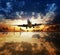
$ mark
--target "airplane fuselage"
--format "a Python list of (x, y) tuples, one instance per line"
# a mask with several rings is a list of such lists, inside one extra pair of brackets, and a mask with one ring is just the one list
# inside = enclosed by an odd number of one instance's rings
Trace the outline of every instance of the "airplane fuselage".
[(32, 26), (32, 24), (28, 18), (27, 24), (28, 22), (28, 27), (31, 28)]

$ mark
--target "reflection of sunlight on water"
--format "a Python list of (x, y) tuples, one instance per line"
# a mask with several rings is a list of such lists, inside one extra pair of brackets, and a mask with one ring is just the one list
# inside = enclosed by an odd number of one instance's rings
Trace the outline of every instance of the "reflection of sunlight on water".
[(19, 42), (23, 41), (28, 42), (34, 42), (32, 41), (37, 42), (37, 40), (31, 37), (36, 34), (37, 34), (41, 35), (40, 34), (39, 32), (10, 32), (2, 33), (4, 32), (0, 33), (1, 34), (0, 38), (0, 42), (12, 42), (10, 41), (15, 42)]
[[(21, 35), (21, 40), (25, 41), (30, 42), (34, 41), (32, 37), (34, 34), (40, 34), (37, 32), (23, 32)], [(36, 39), (36, 41), (37, 41), (37, 40)]]
[(31, 37), (35, 34), (39, 34), (39, 32), (24, 32), (20, 35), (24, 38), (33, 38)]
[[(40, 37), (44, 37), (48, 35), (47, 33), (43, 32), (0, 32), (0, 41), (3, 42), (12, 42), (10, 41), (15, 42), (19, 42), (23, 41), (28, 42), (38, 42), (40, 40), (37, 39), (37, 35)], [(36, 38), (33, 38), (34, 37)]]
[[(50, 37), (50, 33), (51, 35), (50, 31), (49, 33), (45, 32), (0, 32), (0, 42), (23, 42), (21, 41), (29, 42), (38, 42), (42, 40), (39, 38), (43, 37), (47, 37), (46, 36)], [(53, 32), (52, 34), (54, 34)], [(55, 34), (56, 34), (56, 33), (55, 32)], [(44, 38), (44, 40), (45, 40), (45, 39)], [(49, 40), (50, 40), (51, 39), (49, 39)]]

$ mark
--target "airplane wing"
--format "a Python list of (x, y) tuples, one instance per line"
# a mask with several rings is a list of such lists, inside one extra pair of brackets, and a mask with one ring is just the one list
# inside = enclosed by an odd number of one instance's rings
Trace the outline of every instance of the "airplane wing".
[(34, 24), (31, 26), (38, 26), (43, 24)]
[(15, 26), (21, 27), (19, 26), (23, 27), (27, 27), (29, 25), (26, 24), (22, 24), (24, 25), (12, 25)]
[(26, 24), (22, 24), (24, 25), (12, 25), (14, 26), (23, 27), (27, 27), (25, 28), (29, 27), (29, 28), (41, 25), (43, 24), (33, 24), (30, 26)]

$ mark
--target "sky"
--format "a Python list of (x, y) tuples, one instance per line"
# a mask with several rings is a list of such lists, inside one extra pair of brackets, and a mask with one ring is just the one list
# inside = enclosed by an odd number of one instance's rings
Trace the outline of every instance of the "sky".
[[(59, 3), (60, 1), (59, 0), (51, 0), (49, 1), (49, 0), (0, 0), (0, 22), (2, 19), (6, 19), (7, 20), (8, 19), (14, 20), (14, 19), (20, 19), (21, 18), (22, 19), (23, 18), (24, 20), (25, 18), (31, 18), (32, 16), (34, 16), (34, 18), (38, 18), (39, 12), (41, 15), (40, 16), (42, 17), (43, 20), (44, 20), (46, 19), (49, 18), (49, 19), (52, 19), (52, 23), (59, 23), (60, 24), (60, 3)], [(48, 21), (49, 23), (51, 23)], [(47, 17), (45, 18), (45, 17)], [(43, 17), (42, 16), (43, 16)], [(22, 18), (21, 17), (22, 17)]]

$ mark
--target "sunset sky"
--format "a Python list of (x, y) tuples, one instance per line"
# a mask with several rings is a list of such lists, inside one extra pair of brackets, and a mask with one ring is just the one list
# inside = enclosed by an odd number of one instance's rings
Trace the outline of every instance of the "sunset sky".
[[(46, 0), (0, 0), (0, 23), (14, 24), (27, 24), (27, 19), (31, 19), (29, 20), (33, 23), (31, 24), (38, 23), (48, 24), (55, 23), (59, 23), (60, 25), (60, 18), (59, 20), (60, 15), (59, 17), (60, 13), (59, 14), (60, 10), (60, 8), (59, 4), (60, 6), (59, 1), (55, 0), (50, 0), (52, 1)], [(28, 3), (28, 1), (29, 1), (29, 2)], [(18, 4), (18, 5), (17, 6), (17, 4)]]

